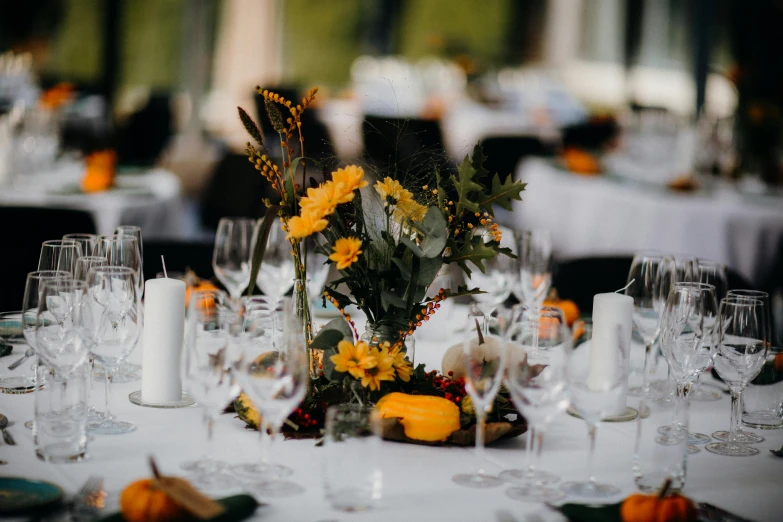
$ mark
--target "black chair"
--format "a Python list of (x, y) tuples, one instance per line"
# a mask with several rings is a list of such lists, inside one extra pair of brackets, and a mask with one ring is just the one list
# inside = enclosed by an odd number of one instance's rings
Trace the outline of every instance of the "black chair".
[(170, 106), (170, 95), (163, 93), (155, 93), (150, 98), (146, 106), (130, 116), (126, 122), (117, 130), (117, 143), (118, 163), (126, 165), (134, 165), (149, 166), (155, 163), (167, 144), (173, 132), (173, 118)]
[(612, 292), (625, 286), (632, 261), (632, 256), (617, 256), (615, 257), (595, 257), (576, 259), (560, 262), (554, 267), (552, 286), (556, 288), (560, 297), (574, 301), (581, 312), (589, 314), (592, 312), (594, 294)]
[(564, 147), (573, 147), (591, 150), (597, 150), (601, 149), (617, 136), (619, 132), (619, 127), (616, 121), (611, 118), (602, 118), (600, 119), (594, 119), (581, 123), (568, 126), (563, 129), (562, 138), (562, 143)]
[(0, 293), (0, 311), (17, 310), (21, 307), (27, 273), (37, 270), (42, 241), (57, 239), (61, 239), (63, 235), (70, 233), (95, 233), (96, 227), (91, 214), (85, 211), (70, 209), (59, 209), (28, 207), (0, 207), (0, 222), (6, 224), (3, 238), (6, 246), (0, 256), (0, 272), (5, 282)]
[(525, 136), (492, 136), (482, 139), (481, 144), (482, 149), (487, 159), (483, 165), (492, 177), (497, 172), (504, 181), (508, 175), (513, 175), (520, 161), (524, 158), (530, 156), (551, 156), (553, 152), (550, 147), (545, 146), (538, 138)]
[(216, 166), (209, 181), (204, 187), (201, 198), (201, 219), (202, 225), (208, 228), (215, 229), (220, 219), (227, 216), (257, 218), (262, 217), (266, 210), (261, 199), (266, 197), (276, 200), (276, 194), (269, 183), (254, 167), (243, 154), (227, 153)]
[(184, 273), (188, 270), (192, 270), (199, 277), (203, 279), (214, 279), (214, 272), (212, 266), (213, 242), (161, 241), (145, 240), (144, 245), (144, 263), (145, 279), (155, 278), (158, 273), (162, 272), (161, 256), (164, 256), (167, 272), (171, 274), (176, 273)]

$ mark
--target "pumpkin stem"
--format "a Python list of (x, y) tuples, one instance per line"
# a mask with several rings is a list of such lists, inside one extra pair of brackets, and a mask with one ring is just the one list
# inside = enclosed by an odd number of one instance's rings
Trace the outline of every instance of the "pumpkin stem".
[(162, 476), (159, 471), (159, 469), (153, 456), (151, 454), (149, 457), (149, 461), (152, 472), (155, 479), (160, 479)]
[(546, 301), (553, 301), (555, 302), (560, 300), (558, 292), (556, 288), (552, 287), (551, 287), (548, 292), (546, 297)]
[(478, 344), (482, 346), (485, 342), (478, 320), (474, 318), (475, 323), (478, 336)]
[(672, 484), (672, 480), (671, 478), (667, 478), (664, 482), (659, 492), (657, 497), (659, 500), (665, 497), (668, 492), (670, 489)]

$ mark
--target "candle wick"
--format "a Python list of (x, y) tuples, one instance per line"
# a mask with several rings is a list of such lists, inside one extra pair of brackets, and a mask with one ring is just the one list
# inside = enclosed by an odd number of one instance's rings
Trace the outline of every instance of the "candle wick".
[(168, 278), (166, 269), (165, 260), (163, 255), (161, 255), (162, 266), (165, 279), (166, 278)]
[(635, 282), (635, 277), (628, 282), (626, 286), (615, 291), (614, 293), (619, 293), (623, 292)]

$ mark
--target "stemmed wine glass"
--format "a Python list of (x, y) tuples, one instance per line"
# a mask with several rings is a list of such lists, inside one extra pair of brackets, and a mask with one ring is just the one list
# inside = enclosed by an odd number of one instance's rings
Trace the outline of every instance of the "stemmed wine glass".
[(234, 302), (237, 302), (250, 281), (250, 264), (253, 253), (252, 248), (256, 221), (245, 218), (229, 218), (225, 217), (220, 220), (216, 233), (212, 265), (216, 276), (226, 289)]
[(610, 332), (602, 332), (602, 336), (594, 335), (592, 323), (579, 320), (574, 325), (574, 348), (568, 362), (567, 370), (568, 392), (571, 404), (577, 413), (586, 421), (590, 441), (588, 467), (588, 480), (581, 482), (566, 482), (560, 486), (566, 494), (591, 499), (606, 498), (617, 494), (621, 491), (613, 486), (596, 482), (593, 472), (593, 465), (597, 428), (601, 418), (611, 413), (616, 406), (621, 395), (625, 376), (625, 355), (620, 328), (612, 336)]
[(122, 237), (132, 237), (136, 239), (136, 245), (138, 250), (139, 266), (138, 270), (139, 280), (139, 299), (143, 298), (144, 286), (144, 278), (143, 265), (144, 261), (143, 252), (143, 243), (141, 226), (122, 225), (115, 228), (115, 236)]
[(77, 264), (73, 278), (77, 280), (84, 281), (86, 282), (90, 269), (95, 267), (108, 265), (108, 261), (106, 257), (89, 255), (81, 257), (77, 260)]
[(248, 473), (252, 476), (260, 475), (262, 480), (254, 485), (254, 491), (263, 496), (288, 496), (302, 492), (303, 488), (295, 483), (280, 479), (291, 474), (291, 470), (285, 466), (269, 463), (267, 459), (271, 445), (286, 419), (303, 399), (307, 390), (309, 378), (308, 361), (304, 332), (296, 324), (292, 304), (286, 303), (282, 317), (283, 323), (282, 342), (274, 344), (277, 311), (268, 307), (251, 308), (244, 321), (246, 337), (242, 345), (241, 354), (236, 363), (236, 376), (244, 391), (257, 407), (263, 420), (263, 425), (259, 427), (262, 439), (262, 458), (260, 463), (236, 468), (240, 472)]
[[(515, 499), (529, 501), (553, 501), (563, 496), (562, 492), (545, 486), (558, 481), (558, 476), (540, 470), (542, 447), (546, 427), (558, 414), (565, 410), (568, 404), (566, 371), (571, 349), (571, 334), (560, 309), (543, 306), (537, 323), (531, 322), (528, 309), (523, 305), (516, 305), (512, 311), (511, 321), (506, 334), (506, 346), (508, 353), (506, 384), (515, 405), (528, 422), (528, 461), (535, 452), (535, 463), (530, 461), (526, 470), (506, 470), (500, 473), (501, 478), (515, 485), (506, 491), (506, 495)], [(538, 329), (539, 349), (532, 347), (533, 328)], [(537, 447), (532, 448), (531, 439)]]
[(88, 334), (88, 300), (86, 283), (69, 279), (44, 279), (36, 318), (35, 337), (35, 350), (40, 359), (63, 375), (68, 374), (86, 361), (90, 344)]
[(477, 269), (471, 271), (470, 280), (484, 293), (472, 295), (483, 315), (483, 329), (485, 335), (489, 333), (490, 318), (495, 310), (510, 296), (514, 281), (514, 271), (518, 269), (517, 260), (503, 254), (499, 254), (491, 259), (484, 261), (485, 270), (483, 272)]
[[(698, 282), (713, 285), (715, 288), (716, 300), (718, 304), (725, 297), (728, 290), (728, 282), (727, 269), (724, 264), (702, 258), (698, 258)], [(722, 395), (714, 386), (703, 383), (701, 378), (704, 373), (700, 373), (689, 394), (689, 400), (696, 401), (716, 401), (721, 399)], [(716, 338), (714, 335), (705, 340), (711, 348)], [(713, 323), (705, 325), (711, 328), (717, 317), (712, 317)]]
[[(679, 413), (686, 410), (682, 404), (687, 402), (691, 384), (712, 364), (711, 351), (713, 344), (711, 340), (714, 334), (713, 328), (718, 315), (718, 307), (715, 295), (715, 286), (703, 283), (675, 283), (668, 297), (661, 324), (661, 344), (665, 358), (677, 385), (677, 402), (675, 410), (675, 419), (671, 426), (659, 427), (658, 432), (665, 436), (678, 436), (679, 430), (670, 429), (676, 424)], [(704, 444), (711, 440), (709, 436), (701, 433), (688, 432), (688, 444)]]
[(484, 442), (486, 419), (502, 381), (505, 369), (506, 351), (501, 337), (493, 334), (484, 334), (478, 320), (484, 316), (470, 313), (468, 317), (468, 324), (476, 327), (476, 335), (468, 335), (463, 345), (466, 390), (473, 402), (477, 418), (476, 431), (476, 448), (477, 472), (453, 475), (452, 479), (457, 485), (474, 488), (486, 488), (500, 486), (503, 481), (499, 477), (488, 474), (484, 468), (485, 459)]
[(650, 252), (638, 252), (634, 256), (628, 276), (628, 284), (625, 289), (625, 294), (633, 298), (633, 320), (634, 326), (645, 345), (644, 360), (642, 370), (642, 387), (628, 389), (628, 395), (652, 398), (649, 381), (649, 377), (655, 370), (655, 355), (653, 348), (660, 331), (661, 311), (656, 300), (659, 294), (662, 274), (665, 262), (662, 254)]
[(206, 429), (207, 443), (204, 455), (197, 460), (183, 462), (180, 468), (193, 474), (193, 481), (204, 489), (213, 490), (237, 486), (237, 480), (225, 471), (229, 464), (213, 459), (214, 446), (214, 420), (231, 400), (234, 394), (229, 355), (229, 328), (232, 314), (237, 314), (230, 304), (230, 299), (227, 293), (219, 290), (207, 290), (192, 293), (188, 307), (187, 321), (181, 368), (183, 387), (196, 399), (203, 409), (203, 417)]
[(316, 302), (322, 294), (326, 284), (330, 269), (330, 265), (328, 262), (328, 257), (315, 249), (315, 240), (307, 237), (303, 243), (306, 250), (306, 270), (308, 278), (307, 288), (309, 297), (312, 302)]
[(114, 374), (137, 344), (142, 328), (142, 317), (140, 307), (140, 299), (137, 293), (136, 274), (131, 268), (119, 266), (98, 266), (92, 268), (88, 274), (87, 285), (90, 297), (90, 326), (89, 331), (91, 343), (90, 353), (94, 360), (101, 364), (105, 371), (105, 408), (102, 418), (88, 426), (88, 431), (93, 434), (108, 435), (128, 433), (136, 429), (132, 423), (116, 420), (110, 410), (110, 392)]
[(97, 241), (97, 237), (95, 234), (83, 233), (70, 233), (72, 234), (67, 234), (62, 237), (63, 240), (67, 240), (76, 241), (81, 246), (81, 252), (83, 256), (92, 256)]
[(39, 258), (38, 269), (40, 271), (48, 270), (63, 271), (67, 272), (73, 275), (75, 271), (77, 259), (83, 255), (81, 247), (77, 241), (71, 240), (51, 240), (43, 242)]
[(705, 448), (712, 453), (728, 456), (750, 456), (758, 454), (759, 450), (746, 444), (746, 440), (738, 438), (742, 412), (742, 391), (747, 384), (759, 374), (764, 364), (767, 351), (767, 338), (766, 311), (762, 300), (730, 296), (723, 299), (721, 303), (718, 325), (718, 340), (714, 355), (714, 368), (729, 387), (731, 394), (731, 424), (726, 441), (707, 444)]
[[(279, 226), (272, 226), (269, 233), (264, 258), (259, 270), (256, 283), (263, 293), (275, 302), (279, 302), (293, 287), (295, 276), (295, 269), (291, 243), (286, 239), (285, 234)], [(258, 233), (254, 233), (253, 246), (254, 244)], [(261, 226), (261, 220), (257, 226)]]
[[(552, 249), (550, 236), (547, 231), (539, 230), (532, 231), (524, 230), (515, 234), (518, 258), (519, 276), (518, 288), (521, 295), (523, 304), (528, 306), (532, 314), (541, 308), (551, 285), (552, 274), (551, 276)], [(534, 337), (532, 341), (534, 347), (538, 345), (538, 340)], [(531, 314), (531, 319), (535, 322), (535, 318)]]

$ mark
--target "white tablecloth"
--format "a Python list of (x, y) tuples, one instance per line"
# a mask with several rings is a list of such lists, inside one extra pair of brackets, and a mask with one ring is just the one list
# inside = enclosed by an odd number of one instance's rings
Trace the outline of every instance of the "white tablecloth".
[(13, 185), (0, 187), (0, 206), (30, 206), (56, 208), (70, 208), (87, 211), (92, 214), (98, 234), (111, 234), (119, 224), (142, 226), (145, 238), (174, 238), (182, 235), (184, 212), (180, 200), (180, 184), (178, 178), (169, 171), (157, 168), (132, 174), (119, 174), (116, 179), (116, 187), (108, 191), (94, 194), (84, 194), (75, 192), (84, 171), (80, 161), (57, 164), (55, 171), (24, 176), (16, 179)]
[[(263, 498), (270, 505), (258, 510), (256, 520), (316, 521), (335, 520), (399, 521), (404, 520), (453, 521), (495, 520), (497, 510), (508, 510), (521, 522), (534, 512), (546, 520), (563, 520), (542, 504), (517, 502), (504, 496), (505, 487), (476, 491), (453, 485), (451, 475), (475, 469), (471, 449), (431, 447), (383, 442), (383, 501), (378, 508), (368, 512), (347, 514), (333, 510), (324, 498), (320, 468), (323, 451), (310, 440), (278, 441), (274, 448), (274, 458), (295, 470), (291, 480), (305, 487), (305, 494), (286, 498)], [(200, 456), (205, 433), (199, 408), (167, 410), (137, 407), (126, 400), (129, 393), (140, 388), (140, 382), (115, 385), (113, 411), (122, 419), (135, 423), (139, 429), (127, 435), (97, 437), (89, 445), (89, 458), (82, 463), (55, 465), (36, 460), (31, 432), (21, 425), (33, 415), (33, 395), (0, 395), (0, 410), (12, 421), (11, 431), (19, 444), (15, 447), (0, 444), (0, 458), (9, 462), (0, 468), (0, 475), (47, 479), (74, 493), (90, 475), (104, 476), (108, 492), (117, 492), (133, 480), (150, 475), (146, 456), (154, 455), (164, 473), (177, 474), (180, 462)], [(768, 450), (783, 445), (783, 430), (763, 431), (766, 441), (757, 445), (761, 454), (745, 458), (722, 457), (704, 451), (689, 457), (685, 493), (698, 501), (708, 502), (756, 521), (779, 521), (783, 508), (780, 501), (782, 460), (771, 455)], [(543, 467), (567, 480), (582, 480), (586, 472), (587, 436), (584, 422), (562, 413), (547, 430)], [(598, 433), (596, 471), (599, 480), (618, 486), (626, 496), (635, 490), (631, 471), (636, 423), (602, 423)], [(235, 463), (258, 459), (258, 434), (245, 429), (243, 423), (232, 415), (223, 415), (216, 424), (216, 438), (220, 446), (214, 456)], [(424, 326), (417, 341), (416, 360), (438, 369), (443, 352), (451, 345), (465, 309), (460, 307)], [(706, 433), (727, 428), (729, 417), (729, 399), (692, 405), (691, 428)], [(524, 464), (524, 436), (488, 448), (489, 470), (495, 472)], [(101, 386), (96, 382), (95, 405), (102, 401)]]
[(514, 202), (514, 212), (501, 217), (515, 228), (541, 228), (550, 230), (556, 254), (562, 258), (604, 255), (630, 255), (637, 250), (655, 250), (692, 255), (725, 263), (757, 285), (765, 283), (774, 267), (775, 258), (783, 244), (783, 198), (744, 195), (720, 187), (708, 193), (676, 194), (661, 188), (608, 177), (580, 177), (558, 168), (544, 160), (535, 159), (521, 163), (517, 178), (528, 183), (521, 202)]

